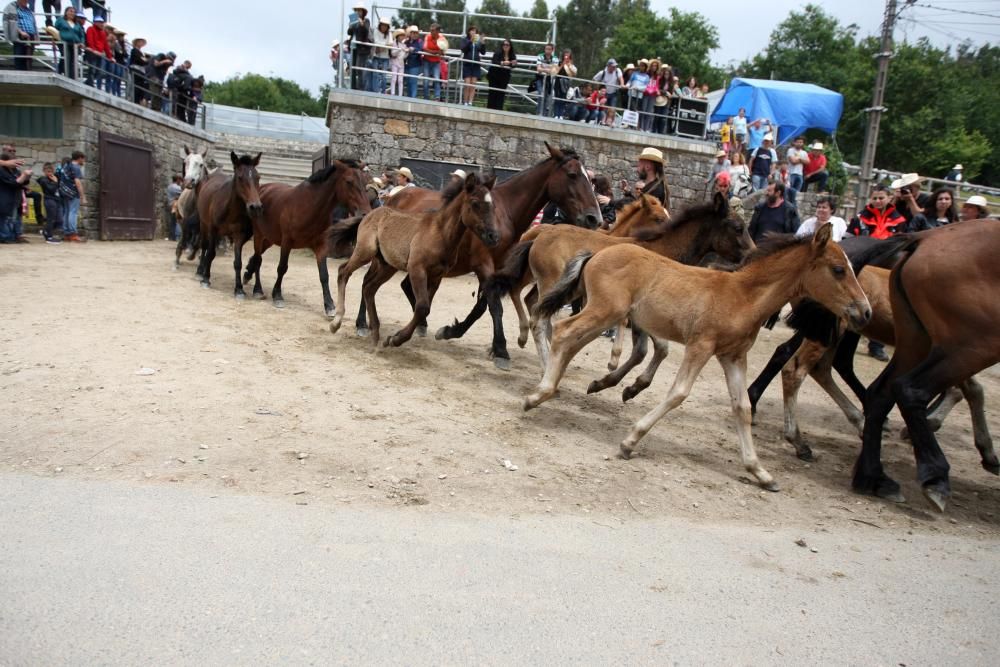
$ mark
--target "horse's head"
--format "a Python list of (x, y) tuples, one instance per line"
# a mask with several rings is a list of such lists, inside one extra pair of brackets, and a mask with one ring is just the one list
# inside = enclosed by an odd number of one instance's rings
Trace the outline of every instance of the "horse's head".
[(699, 225), (697, 234), (684, 259), (686, 263), (695, 264), (707, 256), (712, 255), (729, 263), (738, 264), (755, 248), (746, 223), (731, 213), (728, 201), (724, 195), (716, 193), (711, 204), (701, 205), (685, 210), (679, 217), (678, 223), (686, 219), (692, 222), (698, 221)]
[(188, 189), (196, 187), (203, 177), (207, 175), (208, 168), (205, 160), (208, 150), (208, 146), (202, 152), (190, 151), (188, 147), (183, 147), (184, 152), (182, 156), (183, 162), (183, 187)]
[(832, 224), (828, 223), (818, 228), (809, 243), (809, 263), (802, 280), (803, 290), (807, 296), (818, 302), (834, 314), (848, 318), (852, 326), (857, 329), (864, 327), (871, 318), (872, 310), (867, 297), (858, 282), (849, 260), (841, 247), (831, 240)]
[(555, 161), (556, 168), (552, 170), (546, 183), (547, 197), (566, 213), (570, 221), (577, 226), (595, 230), (603, 218), (591, 182), (582, 164), (580, 157), (575, 151), (552, 146), (545, 142), (551, 159)]
[(263, 205), (261, 201), (259, 190), (259, 174), (257, 169), (262, 153), (258, 153), (254, 158), (247, 155), (237, 156), (235, 152), (231, 152), (231, 160), (234, 171), (233, 181), (236, 194), (245, 204), (247, 214), (252, 218), (261, 216), (263, 212)]
[(614, 226), (614, 235), (619, 236), (630, 236), (641, 230), (656, 229), (668, 224), (670, 219), (669, 214), (658, 199), (645, 193), (636, 200), (622, 208), (617, 215)]
[(337, 201), (343, 204), (354, 215), (364, 215), (371, 211), (371, 205), (366, 192), (367, 178), (359, 164), (336, 160), (332, 163), (337, 169), (335, 191)]
[(501, 239), (495, 223), (494, 207), (491, 191), (496, 181), (496, 175), (486, 178), (474, 173), (468, 175), (457, 197), (460, 203), (460, 209), (459, 213), (462, 224), (479, 238), (488, 247), (496, 247)]

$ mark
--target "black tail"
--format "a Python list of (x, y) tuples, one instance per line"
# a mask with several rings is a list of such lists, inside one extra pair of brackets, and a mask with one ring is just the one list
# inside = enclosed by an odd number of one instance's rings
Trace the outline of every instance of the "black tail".
[(564, 305), (570, 302), (578, 292), (580, 282), (584, 267), (593, 256), (593, 252), (581, 252), (568, 262), (561, 277), (551, 290), (543, 296), (536, 307), (536, 311), (540, 317), (551, 317)]
[(507, 255), (503, 268), (492, 276), (485, 286), (486, 294), (494, 294), (498, 296), (506, 295), (514, 289), (522, 280), (529, 268), (529, 256), (533, 241), (529, 240), (519, 243), (513, 247)]
[(350, 248), (356, 243), (359, 228), (364, 216), (356, 216), (338, 222), (331, 226), (328, 232), (327, 241), (328, 255), (335, 257), (341, 257), (346, 255), (350, 255)]
[(840, 334), (838, 317), (817, 302), (807, 298), (796, 305), (786, 319), (786, 324), (795, 331), (807, 338), (828, 347), (832, 345), (838, 338)]

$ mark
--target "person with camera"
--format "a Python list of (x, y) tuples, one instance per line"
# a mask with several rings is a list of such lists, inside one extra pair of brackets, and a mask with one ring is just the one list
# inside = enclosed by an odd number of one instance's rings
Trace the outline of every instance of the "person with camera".
[[(448, 46), (447, 39), (441, 34), (439, 24), (433, 22), (429, 28), (429, 33), (424, 39), (421, 51), (422, 55), (424, 79), (422, 93), (424, 99), (439, 101), (441, 96), (441, 85), (442, 77), (441, 73), (442, 59)], [(429, 93), (432, 89), (433, 97), (429, 97)], [(429, 83), (433, 80), (433, 90)]]
[(922, 216), (930, 200), (929, 194), (921, 192), (922, 178), (916, 173), (907, 173), (891, 183), (890, 188), (895, 194), (895, 205), (900, 214), (910, 223), (911, 231), (916, 231), (920, 224), (913, 224), (916, 216)]
[(462, 93), (463, 105), (472, 107), (476, 92), (476, 84), (481, 75), (481, 67), (480, 63), (484, 49), (484, 36), (479, 33), (476, 26), (472, 25), (466, 30), (466, 34), (461, 43), (462, 58), (461, 67), (461, 74), (464, 85)]
[(6, 244), (23, 243), (28, 243), (27, 238), (23, 235), (20, 219), (20, 214), (24, 189), (30, 181), (32, 169), (19, 170), (22, 161), (16, 159), (16, 155), (10, 153), (9, 147), (5, 147), (5, 151), (0, 156), (0, 243)]

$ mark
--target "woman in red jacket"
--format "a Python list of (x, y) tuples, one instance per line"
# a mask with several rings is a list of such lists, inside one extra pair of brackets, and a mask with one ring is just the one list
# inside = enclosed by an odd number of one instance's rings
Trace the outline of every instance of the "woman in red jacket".
[(899, 233), (909, 231), (907, 220), (896, 209), (891, 202), (891, 193), (885, 185), (879, 184), (873, 188), (870, 200), (866, 208), (853, 218), (848, 226), (848, 233), (858, 236), (870, 236), (877, 239), (885, 239)]

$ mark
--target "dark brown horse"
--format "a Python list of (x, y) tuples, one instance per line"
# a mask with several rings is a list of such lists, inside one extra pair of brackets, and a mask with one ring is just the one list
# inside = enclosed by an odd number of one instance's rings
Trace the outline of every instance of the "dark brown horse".
[(259, 192), (259, 175), (257, 171), (261, 153), (254, 158), (247, 155), (239, 156), (231, 151), (231, 160), (234, 171), (233, 176), (228, 178), (219, 172), (202, 181), (197, 190), (197, 205), (201, 228), (203, 257), (199, 272), (202, 277), (202, 286), (208, 288), (210, 284), (211, 265), (214, 260), (219, 240), (227, 235), (233, 239), (235, 281), (234, 294), (237, 299), (245, 298), (240, 272), (242, 268), (241, 252), (244, 244), (253, 234), (252, 220), (262, 215), (263, 209)]
[(365, 177), (358, 162), (353, 160), (334, 160), (330, 166), (313, 174), (295, 187), (274, 182), (262, 186), (260, 192), (264, 210), (262, 215), (253, 220), (254, 253), (247, 264), (243, 280), (245, 285), (252, 276), (256, 277), (252, 295), (264, 298), (259, 272), (263, 253), (272, 245), (280, 246), (281, 251), (276, 280), (272, 292), (273, 306), (281, 308), (284, 304), (281, 288), (283, 277), (287, 269), (290, 252), (294, 249), (307, 248), (314, 251), (322, 290), (325, 313), (329, 317), (334, 316), (334, 302), (330, 292), (327, 262), (327, 235), (334, 218), (366, 214), (371, 210), (365, 190)]
[(379, 321), (375, 305), (375, 295), (378, 289), (398, 271), (405, 271), (412, 281), (416, 302), (413, 317), (405, 328), (386, 340), (386, 346), (400, 346), (411, 338), (417, 326), (429, 313), (432, 300), (442, 278), (455, 261), (457, 248), (464, 233), (471, 232), (487, 246), (494, 246), (500, 239), (494, 224), (494, 208), (491, 190), (496, 181), (495, 176), (485, 179), (476, 174), (469, 174), (464, 181), (449, 184), (442, 193), (443, 206), (437, 210), (416, 214), (385, 207), (376, 210), (360, 220), (356, 218), (338, 223), (330, 229), (330, 245), (335, 246), (348, 236), (355, 237), (355, 248), (350, 259), (340, 266), (338, 273), (338, 307), (330, 328), (333, 333), (340, 327), (345, 311), (346, 286), (351, 274), (363, 265), (371, 263), (364, 280), (363, 298), (371, 325), (371, 337), (376, 346), (379, 341)]
[[(933, 506), (943, 512), (950, 496), (949, 465), (926, 418), (929, 403), (938, 395), (1000, 361), (1000, 301), (995, 297), (1000, 278), (1000, 264), (996, 260), (1000, 242), (1000, 223), (980, 219), (887, 240), (887, 252), (901, 251), (906, 254), (893, 270), (890, 281), (890, 293), (897, 344), (892, 359), (866, 392), (863, 447), (854, 470), (853, 489), (901, 502), (900, 486), (885, 473), (880, 459), (883, 422), (894, 404), (898, 405), (907, 426), (915, 454), (918, 478), (924, 493)], [(1000, 474), (998, 458), (983, 455), (982, 466), (991, 473)]]
[[(497, 185), (492, 192), (495, 210), (495, 223), (501, 239), (495, 247), (487, 248), (474, 234), (466, 233), (460, 243), (456, 263), (445, 276), (455, 277), (474, 272), (479, 280), (480, 288), (475, 306), (464, 320), (442, 328), (435, 334), (438, 339), (460, 338), (489, 308), (493, 323), (493, 341), (490, 354), (498, 368), (509, 368), (510, 361), (503, 329), (502, 308), (499, 300), (488, 304), (483, 286), (503, 262), (506, 255), (530, 226), (536, 214), (550, 201), (560, 207), (575, 224), (594, 229), (601, 219), (600, 210), (591, 184), (578, 154), (571, 149), (553, 147), (546, 143), (549, 154), (548, 158)], [(407, 188), (393, 197), (392, 206), (406, 210), (419, 211), (440, 207), (440, 193), (416, 188)], [(366, 320), (362, 307), (357, 320), (359, 335), (366, 335)], [(414, 301), (409, 282), (404, 280), (403, 289), (412, 305)], [(426, 329), (426, 322), (421, 320), (417, 330)]]

